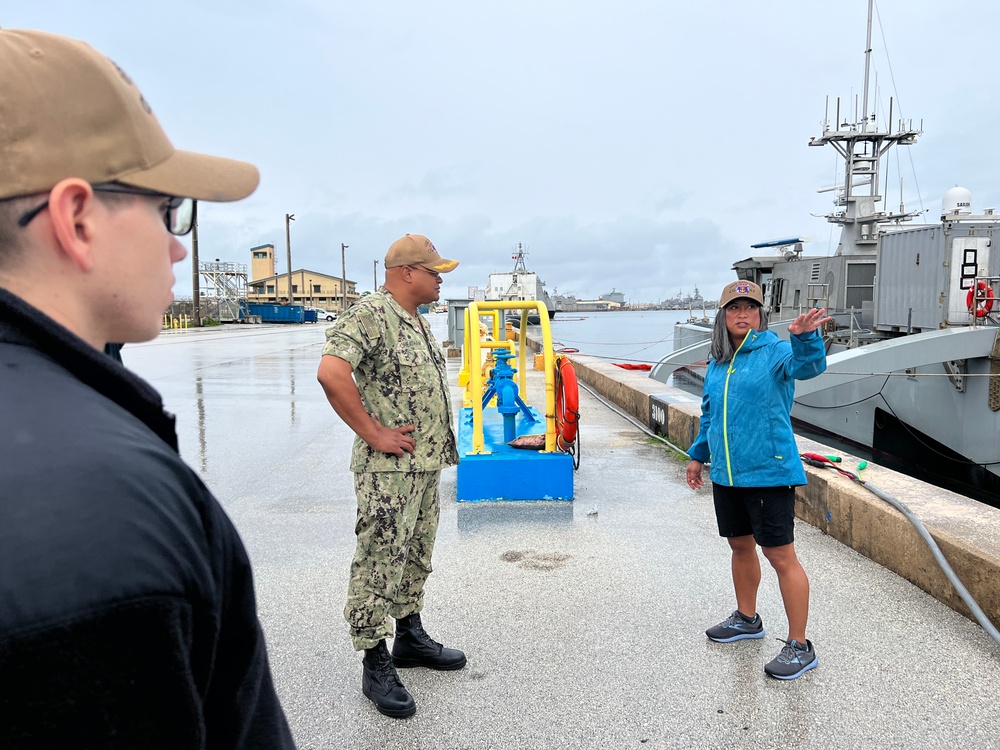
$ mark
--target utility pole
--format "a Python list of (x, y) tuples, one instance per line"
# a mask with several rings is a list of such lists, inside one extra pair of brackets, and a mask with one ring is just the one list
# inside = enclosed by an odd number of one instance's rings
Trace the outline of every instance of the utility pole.
[(341, 299), (341, 312), (346, 311), (347, 307), (346, 278), (345, 250), (349, 247), (348, 245), (341, 243), (342, 255), (342, 276)]
[(374, 273), (373, 281), (374, 285), (373, 288), (373, 292), (378, 290), (377, 271), (378, 261), (376, 258), (373, 262), (373, 275)]
[(192, 244), (192, 278), (193, 300), (193, 322), (195, 327), (201, 327), (201, 311), (200, 288), (198, 239), (198, 228), (197, 215), (196, 213), (193, 225)]
[[(286, 234), (286, 242), (287, 260), (288, 296), (289, 304), (293, 304), (292, 287), (292, 268), (291, 261), (290, 238), (290, 222), (295, 220), (294, 214), (285, 214)], [(277, 289), (277, 276), (276, 278), (276, 291)]]

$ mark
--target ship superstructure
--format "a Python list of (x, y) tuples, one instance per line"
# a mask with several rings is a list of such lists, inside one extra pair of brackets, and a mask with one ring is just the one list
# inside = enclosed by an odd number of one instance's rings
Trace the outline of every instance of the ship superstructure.
[[(825, 307), (834, 320), (825, 334), (828, 344), (828, 366), (825, 375), (797, 383), (793, 419), (801, 425), (871, 450), (876, 457), (919, 466), (931, 478), (978, 496), (1000, 500), (1000, 308), (993, 303), (1000, 294), (1000, 259), (992, 251), (993, 239), (1000, 235), (1000, 222), (990, 208), (973, 214), (972, 197), (964, 188), (951, 188), (944, 196), (938, 222), (917, 224), (918, 212), (888, 209), (881, 162), (892, 147), (916, 144), (923, 127), (895, 117), (890, 99), (888, 124), (882, 127), (867, 106), (872, 15), (869, 11), (864, 96), (859, 118), (847, 119), (837, 99), (832, 123), (827, 112), (821, 135), (810, 139), (809, 146), (834, 148), (842, 161), (843, 177), (839, 184), (820, 190), (834, 193), (834, 207), (825, 219), (842, 228), (834, 255), (803, 255), (804, 238), (794, 237), (751, 245), (761, 253), (734, 263), (736, 275), (762, 285), (772, 329), (787, 337), (787, 324), (808, 308)], [(707, 359), (709, 342), (704, 340), (673, 352), (652, 370), (651, 377), (665, 382), (675, 370)]]

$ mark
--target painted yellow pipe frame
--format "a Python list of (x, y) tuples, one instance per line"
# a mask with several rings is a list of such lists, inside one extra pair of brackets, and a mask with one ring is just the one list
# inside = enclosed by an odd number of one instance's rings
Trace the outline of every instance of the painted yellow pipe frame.
[[(501, 329), (502, 311), (498, 310), (479, 311), (478, 329), (480, 333), (480, 349), (487, 349), (488, 353), (484, 360), (480, 355), (484, 383), (487, 378), (486, 371), (495, 364), (491, 350), (499, 348), (507, 349), (513, 356), (517, 356), (516, 342), (506, 338), (506, 323)], [(469, 371), (471, 359), (465, 357), (459, 374), (458, 385), (464, 387), (463, 400), (463, 408), (470, 408), (474, 399), (471, 389)], [(464, 353), (471, 353), (471, 337), (473, 332), (468, 311), (466, 309), (464, 331)], [(526, 391), (526, 382), (523, 370), (519, 370), (517, 376), (519, 392)], [(481, 399), (483, 394), (480, 392), (475, 395), (475, 399)], [(483, 322), (483, 318), (489, 319), (489, 325)], [(494, 398), (490, 405), (496, 404)]]
[[(479, 342), (481, 348), (488, 349), (490, 353), (486, 358), (480, 371), (481, 375), (481, 382), (485, 383), (488, 377), (485, 373), (495, 365), (495, 360), (492, 356), (492, 349), (506, 349), (513, 357), (517, 356), (516, 342), (512, 341), (483, 341)], [(470, 408), (476, 398), (481, 399), (483, 394), (473, 395), (469, 374), (464, 365), (459, 375), (459, 386), (465, 386), (463, 397), (463, 408)], [(496, 399), (495, 395), (488, 406), (495, 405)], [(519, 393), (521, 389), (519, 385)]]
[[(520, 330), (517, 343), (518, 365), (517, 379), (520, 398), (529, 403), (526, 384), (527, 323), (529, 311), (537, 311), (542, 332), (544, 373), (545, 377), (545, 447), (543, 452), (556, 452), (556, 446), (554, 353), (552, 347), (551, 331), (547, 308), (543, 302), (533, 300), (471, 301), (465, 313), (465, 345), (463, 349), (463, 365), (459, 377), (459, 385), (467, 385), (467, 405), (473, 409), (473, 454), (486, 454), (483, 432), (482, 397), (485, 390), (484, 379), (480, 364), (482, 360), (482, 350), (509, 346), (509, 342), (499, 342), (499, 311), (516, 310), (521, 312)], [(494, 342), (483, 342), (479, 336), (472, 334), (474, 324), (478, 333), (480, 316), (493, 315)]]
[[(505, 348), (514, 356), (518, 356), (517, 344), (505, 337), (501, 340), (498, 322), (501, 310), (478, 311), (479, 318), (491, 318), (493, 335), (488, 339), (490, 329), (481, 321), (478, 329), (481, 334), (479, 342), (480, 351), (479, 360), (483, 364), (480, 370), (480, 388), (474, 393), (470, 375), (473, 332), (473, 328), (470, 323), (471, 317), (467, 308), (465, 315), (463, 361), (458, 380), (459, 385), (464, 387), (463, 408), (471, 408), (475, 401), (481, 401), (487, 378), (486, 371), (493, 362), (492, 349)], [(523, 368), (517, 368), (516, 382), (522, 399), (528, 404), (526, 376)], [(486, 349), (489, 353), (484, 362), (481, 349)]]

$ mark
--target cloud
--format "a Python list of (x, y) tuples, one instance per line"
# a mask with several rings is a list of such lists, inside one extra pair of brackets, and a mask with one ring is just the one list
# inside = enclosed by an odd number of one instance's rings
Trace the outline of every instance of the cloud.
[[(797, 234), (814, 237), (808, 253), (832, 253), (840, 233), (821, 216), (833, 209), (832, 194), (815, 191), (840, 179), (833, 150), (806, 146), (836, 114), (853, 120), (863, 82), (866, 11), (862, 4), (838, 14), (823, 5), (784, 0), (763, 4), (723, 0), (711, 4), (607, 1), (486, 3), (294, 0), (284, 3), (176, 0), (170, 17), (184, 19), (183, 28), (164, 24), (160, 9), (124, 0), (88, 4), (54, 0), (5, 8), (4, 26), (42, 28), (86, 39), (132, 74), (177, 146), (245, 159), (259, 166), (263, 182), (254, 197), (234, 205), (201, 207), (201, 256), (248, 263), (250, 246), (272, 241), (283, 268), (285, 212), (297, 216), (291, 231), (293, 264), (340, 275), (340, 243), (347, 244), (347, 274), (367, 289), (390, 241), (408, 231), (425, 233), (463, 264), (444, 283), (448, 296), (466, 296), (468, 286), (485, 286), (490, 271), (511, 267), (510, 251), (520, 241), (551, 290), (591, 297), (616, 288), (632, 301), (651, 301), (698, 287), (710, 297), (732, 277), (731, 265), (760, 240)], [(945, 190), (957, 183), (970, 188), (977, 208), (1000, 204), (988, 154), (1000, 101), (988, 92), (1000, 5), (970, 0), (961, 14), (943, 13), (932, 0), (881, 0), (875, 21), (870, 95), (882, 124), (904, 117), (927, 130), (920, 143), (886, 162), (887, 205), (898, 209), (900, 185), (907, 208), (927, 207), (933, 219)], [(190, 292), (191, 266), (178, 265), (176, 293)]]
[[(627, 301), (652, 302), (699, 287), (708, 297), (730, 280), (732, 262), (749, 254), (724, 237), (719, 226), (708, 220), (672, 221), (634, 215), (588, 224), (574, 217), (536, 217), (514, 226), (498, 227), (485, 215), (465, 215), (449, 222), (428, 214), (389, 218), (358, 213), (333, 216), (327, 212), (298, 213), (291, 227), (292, 266), (340, 276), (340, 242), (348, 245), (345, 255), (348, 278), (357, 281), (361, 289), (371, 288), (389, 243), (409, 231), (429, 235), (443, 255), (461, 261), (458, 269), (444, 277), (443, 297), (467, 298), (468, 287), (486, 287), (490, 272), (512, 270), (517, 244), (526, 246), (527, 265), (545, 281), (549, 293), (575, 294), (578, 298), (594, 298), (613, 289), (625, 292)], [(275, 245), (279, 272), (286, 272), (284, 224), (255, 230), (241, 223), (236, 213), (212, 218), (219, 225), (200, 237), (201, 257), (205, 260), (217, 258), (249, 264), (249, 247), (234, 245), (234, 238), (251, 231), (256, 236), (253, 245), (269, 242)], [(181, 279), (177, 288), (190, 292), (190, 285)]]
[(418, 183), (406, 183), (398, 186), (381, 197), (380, 202), (391, 204), (400, 200), (409, 200), (439, 202), (449, 198), (458, 197), (469, 197), (476, 192), (477, 186), (474, 180), (468, 175), (466, 170), (456, 167), (429, 170)]

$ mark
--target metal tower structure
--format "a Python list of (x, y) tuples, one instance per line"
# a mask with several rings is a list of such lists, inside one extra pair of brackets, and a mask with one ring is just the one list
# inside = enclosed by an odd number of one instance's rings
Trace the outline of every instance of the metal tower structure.
[(234, 322), (239, 320), (239, 311), (241, 302), (245, 305), (247, 298), (247, 264), (215, 261), (199, 263), (199, 273), (202, 281), (201, 290), (201, 302), (202, 316), (213, 318), (221, 322)]

